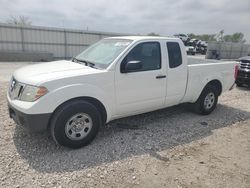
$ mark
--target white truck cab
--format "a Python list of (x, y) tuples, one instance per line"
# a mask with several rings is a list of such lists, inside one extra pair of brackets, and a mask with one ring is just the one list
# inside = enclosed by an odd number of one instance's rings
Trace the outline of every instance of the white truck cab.
[(17, 124), (22, 125), (33, 132), (41, 132), (49, 129), (55, 141), (61, 145), (73, 148), (78, 148), (88, 144), (94, 139), (100, 126), (118, 118), (139, 114), (183, 103), (192, 103), (196, 112), (203, 114), (210, 114), (216, 106), (218, 97), (222, 92), (230, 89), (235, 81), (234, 74), (236, 62), (221, 62), (187, 58), (185, 46), (181, 40), (176, 38), (133, 36), (128, 37), (114, 37), (104, 39), (91, 46), (70, 61), (65, 60), (32, 65), (19, 69), (14, 72), (7, 95), (10, 117), (14, 119)]

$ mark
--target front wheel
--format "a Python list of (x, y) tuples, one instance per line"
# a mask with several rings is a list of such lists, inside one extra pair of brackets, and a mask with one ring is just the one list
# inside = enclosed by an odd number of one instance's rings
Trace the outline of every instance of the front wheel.
[(194, 104), (194, 111), (199, 114), (207, 115), (211, 113), (216, 107), (218, 99), (218, 93), (217, 88), (211, 85), (207, 85), (202, 92), (200, 96), (196, 102)]
[(71, 148), (79, 148), (89, 144), (93, 140), (97, 134), (101, 123), (101, 118), (100, 114), (95, 106), (90, 103), (86, 101), (80, 100), (76, 100), (74, 101), (68, 102), (63, 105), (57, 109), (53, 116), (51, 123), (51, 134), (55, 142), (63, 146)]

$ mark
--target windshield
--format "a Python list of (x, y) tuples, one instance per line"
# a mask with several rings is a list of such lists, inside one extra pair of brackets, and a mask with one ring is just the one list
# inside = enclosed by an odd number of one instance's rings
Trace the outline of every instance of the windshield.
[(99, 68), (107, 68), (121, 53), (132, 41), (131, 40), (121, 39), (104, 39), (92, 45), (80, 54), (74, 58), (80, 61), (90, 62), (94, 65)]

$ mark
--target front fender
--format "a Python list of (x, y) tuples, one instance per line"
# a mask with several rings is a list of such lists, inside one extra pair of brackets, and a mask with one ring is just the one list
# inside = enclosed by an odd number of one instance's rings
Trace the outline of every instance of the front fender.
[(42, 97), (37, 101), (34, 104), (30, 109), (28, 109), (29, 113), (33, 114), (48, 113), (53, 113), (56, 108), (63, 103), (71, 99), (81, 97), (90, 97), (94, 98), (98, 100), (103, 104), (106, 109), (108, 118), (109, 119), (112, 113), (112, 104), (111, 100), (115, 97), (111, 96), (113, 92), (106, 92), (95, 86), (88, 84), (72, 84), (74, 85), (70, 85), (64, 86), (48, 92), (45, 96)]

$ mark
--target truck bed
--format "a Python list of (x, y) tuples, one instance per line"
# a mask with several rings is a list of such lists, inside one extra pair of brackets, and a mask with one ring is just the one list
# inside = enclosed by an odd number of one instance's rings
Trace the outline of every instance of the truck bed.
[(188, 65), (200, 64), (215, 63), (220, 63), (224, 61), (220, 60), (208, 59), (199, 58), (191, 57), (186, 58), (188, 59)]
[(188, 76), (187, 87), (184, 99), (185, 102), (195, 102), (199, 96), (201, 92), (208, 80), (214, 79), (220, 81), (222, 85), (222, 91), (226, 91), (227, 90), (231, 87), (234, 82), (234, 70), (236, 62), (234, 61), (229, 61), (211, 60), (196, 58), (190, 58), (189, 56), (188, 61)]

